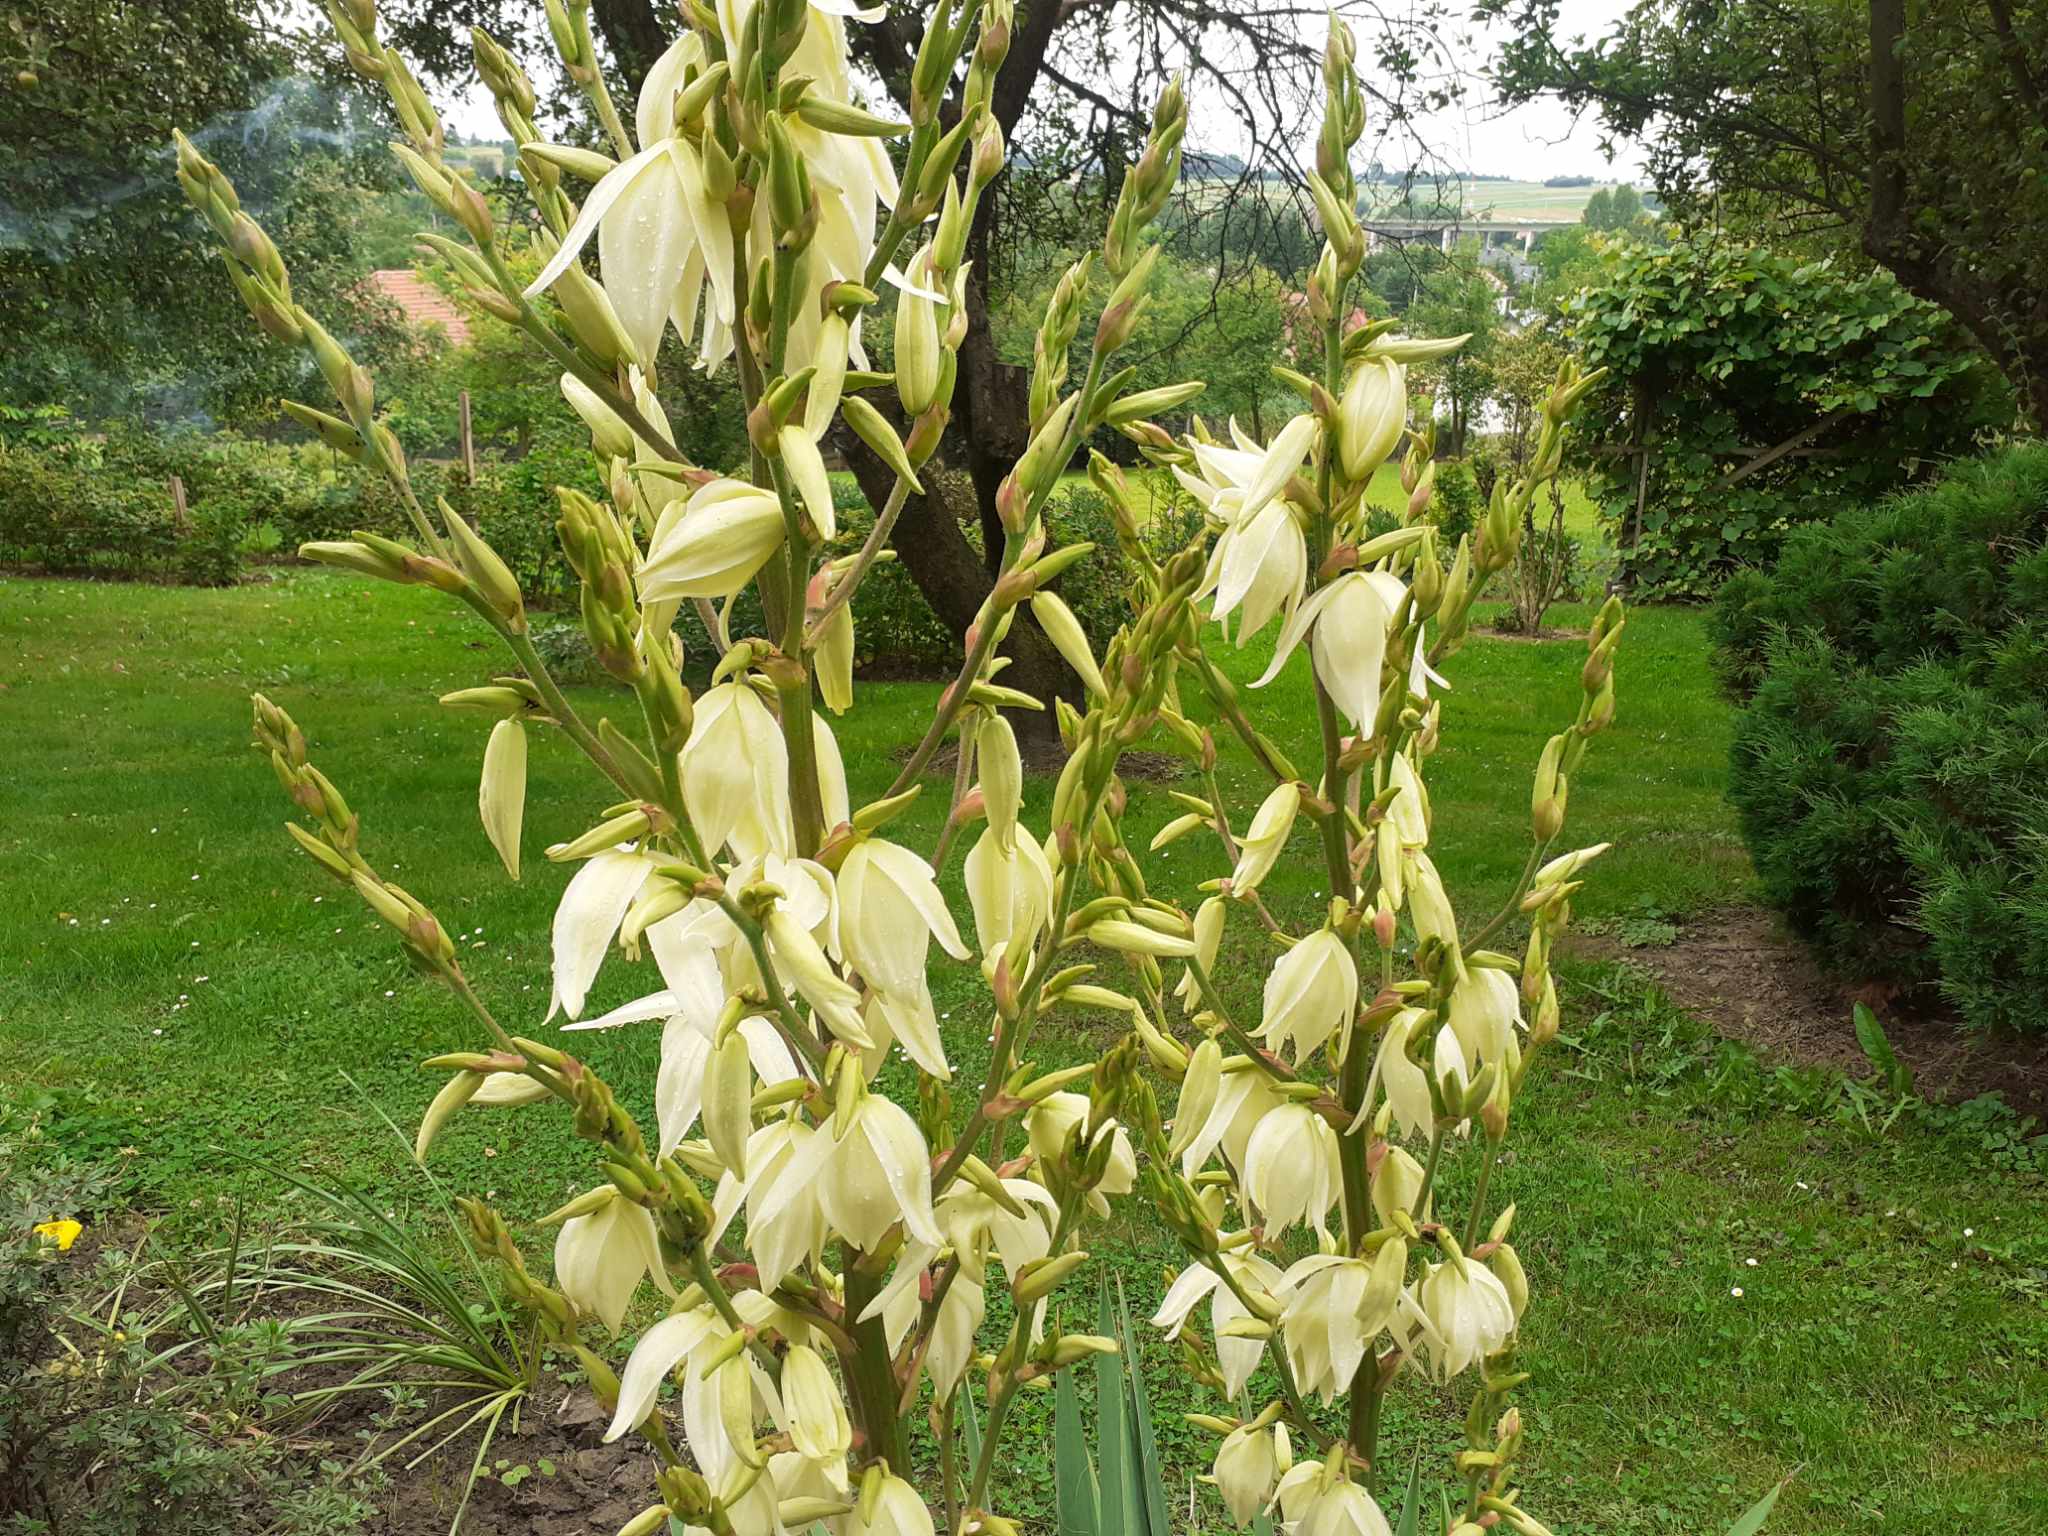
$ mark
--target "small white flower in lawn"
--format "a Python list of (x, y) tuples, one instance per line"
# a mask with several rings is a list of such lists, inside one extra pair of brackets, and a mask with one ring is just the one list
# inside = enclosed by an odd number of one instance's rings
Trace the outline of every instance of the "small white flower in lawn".
[(1744, 1288), (1738, 1285), (1731, 1288), (1730, 1295), (1739, 1299), (1744, 1295)]

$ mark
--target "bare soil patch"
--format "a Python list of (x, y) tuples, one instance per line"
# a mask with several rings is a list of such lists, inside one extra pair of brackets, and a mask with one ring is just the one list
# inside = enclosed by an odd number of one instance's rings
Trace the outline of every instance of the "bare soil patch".
[(1909, 1005), (1891, 989), (1829, 975), (1768, 910), (1732, 905), (1683, 922), (1673, 943), (1629, 949), (1606, 934), (1574, 939), (1573, 952), (1592, 959), (1623, 959), (1649, 972), (1675, 1002), (1726, 1037), (1750, 1044), (1769, 1057), (1835, 1067), (1856, 1076), (1870, 1069), (1853, 1033), (1852, 1006), (1861, 1001), (1875, 1010), (1897, 1055), (1912, 1068), (1919, 1091), (1933, 1099), (1954, 1103), (1995, 1091), (2021, 1114), (2048, 1115), (2048, 1041), (1972, 1033), (1947, 1013)]
[(1519, 629), (1488, 626), (1480, 631), (1487, 639), (1526, 644), (1572, 641), (1585, 642), (1589, 632), (1586, 628), (1545, 627), (1534, 634)]
[[(657, 1499), (654, 1456), (636, 1436), (611, 1446), (600, 1443), (604, 1425), (587, 1393), (549, 1378), (541, 1383), (541, 1402), (531, 1405), (518, 1434), (500, 1432), (492, 1445), (489, 1465), (529, 1469), (509, 1487), (499, 1475), (479, 1481), (461, 1523), (462, 1536), (608, 1536)], [(368, 1525), (377, 1536), (446, 1536), (467, 1479), (475, 1442), (468, 1440), (412, 1470), (387, 1464), (393, 1482), (375, 1498), (381, 1514)], [(553, 1469), (552, 1475), (538, 1470), (544, 1458)]]

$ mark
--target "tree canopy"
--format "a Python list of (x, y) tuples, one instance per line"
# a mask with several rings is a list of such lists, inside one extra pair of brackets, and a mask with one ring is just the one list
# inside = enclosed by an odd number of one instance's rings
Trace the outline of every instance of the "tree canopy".
[(227, 167), (296, 269), (342, 303), (344, 317), (363, 327), (378, 317), (357, 288), (352, 233), (364, 178), (389, 179), (382, 137), (352, 117), (344, 99), (297, 75), (305, 62), (246, 5), (232, 0), (50, 0), (0, 29), (0, 54), (11, 82), (0, 100), (0, 286), (0, 399), (29, 403), (62, 401), (87, 414), (141, 409), (176, 415), (227, 411), (273, 397), (302, 370), (299, 357), (254, 337), (236, 318), (241, 308), (169, 174), (168, 145), (173, 126), (186, 126)]
[(1565, 35), (1562, 0), (1483, 0), (1482, 13), (1507, 20), (1511, 33), (1496, 80), (1508, 102), (1549, 94), (1596, 113), (1611, 135), (1647, 141), (1656, 191), (1676, 213), (1732, 221), (1775, 243), (1856, 252), (1888, 270), (1912, 293), (1948, 309), (2007, 374), (2036, 422), (2048, 413), (2048, 76), (2048, 7), (1997, 0), (1718, 0), (1642, 0), (1610, 34), (1591, 40)]

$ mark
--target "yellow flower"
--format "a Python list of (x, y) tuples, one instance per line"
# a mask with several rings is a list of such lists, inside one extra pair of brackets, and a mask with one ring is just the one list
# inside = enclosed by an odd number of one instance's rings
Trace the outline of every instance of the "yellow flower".
[(33, 1228), (34, 1233), (51, 1241), (60, 1252), (68, 1252), (83, 1230), (81, 1222), (67, 1218), (38, 1223)]

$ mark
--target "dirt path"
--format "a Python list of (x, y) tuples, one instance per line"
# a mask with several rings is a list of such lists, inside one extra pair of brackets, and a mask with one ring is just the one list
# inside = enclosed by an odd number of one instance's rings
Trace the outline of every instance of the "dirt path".
[(1853, 1032), (1851, 1013), (1855, 1001), (1867, 1002), (1877, 1013), (1898, 1056), (1913, 1069), (1918, 1086), (1929, 1097), (1955, 1102), (1998, 1091), (2018, 1113), (2048, 1116), (2048, 1040), (1990, 1037), (1965, 1030), (1950, 1016), (1905, 1011), (1881, 990), (1855, 986), (1825, 973), (1770, 912), (1741, 905), (1707, 913), (1684, 924), (1672, 944), (1627, 949), (1605, 934), (1575, 940), (1573, 951), (1588, 958), (1623, 959), (1649, 972), (1679, 1006), (1710, 1023), (1721, 1035), (1751, 1044), (1770, 1057), (1835, 1066), (1855, 1076), (1870, 1070)]

